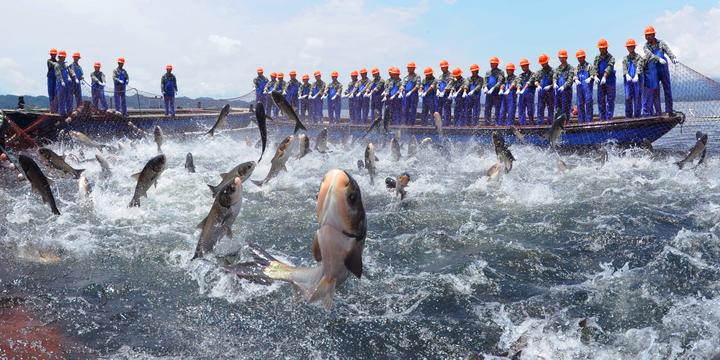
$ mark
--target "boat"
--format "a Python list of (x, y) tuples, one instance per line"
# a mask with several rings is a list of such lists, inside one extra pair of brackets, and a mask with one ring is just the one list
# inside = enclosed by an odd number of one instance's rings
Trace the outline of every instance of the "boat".
[[(179, 110), (174, 117), (168, 116), (157, 110), (135, 110), (124, 116), (114, 112), (92, 112), (87, 108), (81, 107), (68, 117), (44, 112), (9, 110), (4, 112), (6, 119), (3, 129), (8, 146), (12, 148), (31, 147), (56, 140), (61, 131), (76, 130), (98, 138), (125, 137), (138, 137), (147, 135), (158, 124), (167, 135), (206, 132), (217, 120), (218, 110), (192, 109)], [(634, 118), (617, 117), (606, 121), (596, 120), (588, 123), (577, 123), (575, 118), (565, 125), (560, 144), (565, 147), (588, 147), (600, 144), (611, 143), (621, 146), (632, 146), (655, 141), (686, 120), (684, 114), (677, 112), (657, 116)], [(381, 126), (368, 134), (369, 124), (349, 124), (346, 118), (337, 123), (330, 123), (325, 119), (317, 123), (304, 121), (309, 136), (315, 136), (324, 128), (328, 129), (330, 138), (341, 139), (367, 137), (371, 139), (380, 135), (400, 134), (402, 140), (406, 140), (411, 136), (416, 136), (419, 140), (428, 137), (437, 142), (442, 140), (440, 132), (434, 126), (422, 125), (390, 125), (386, 128)], [(512, 127), (505, 125), (482, 125), (476, 126), (446, 127), (442, 129), (442, 135), (454, 142), (476, 141), (490, 144), (493, 131), (502, 134), (508, 143), (518, 143)], [(232, 109), (228, 117), (228, 125), (224, 130), (256, 133), (255, 127), (251, 126), (254, 113), (249, 109)], [(544, 135), (551, 129), (549, 125), (514, 125), (515, 129), (523, 135), (525, 143), (541, 146), (550, 145)], [(269, 136), (282, 137), (292, 133), (295, 123), (288, 120), (276, 119), (268, 121)]]

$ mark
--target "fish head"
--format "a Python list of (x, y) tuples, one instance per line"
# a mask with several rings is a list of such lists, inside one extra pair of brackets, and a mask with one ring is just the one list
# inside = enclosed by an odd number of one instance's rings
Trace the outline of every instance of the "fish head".
[(226, 207), (230, 207), (240, 202), (242, 197), (242, 185), (243, 179), (238, 176), (233, 179), (233, 181), (224, 187), (218, 195), (218, 200), (221, 206)]
[(236, 175), (242, 179), (244, 181), (248, 179), (253, 172), (255, 168), (257, 163), (254, 161), (249, 161), (238, 165)]
[(333, 169), (326, 173), (322, 180), (318, 197), (316, 209), (316, 214), (320, 227), (330, 226), (347, 236), (353, 238), (359, 242), (363, 242), (367, 231), (366, 216), (362, 200), (361, 192), (358, 184), (347, 172), (337, 169)]
[(563, 128), (565, 123), (567, 119), (567, 115), (565, 114), (561, 114), (557, 116), (554, 122), (553, 127), (556, 127)]
[(403, 172), (399, 177), (398, 175), (397, 184), (403, 187), (407, 186), (408, 185), (410, 180), (410, 176), (409, 173), (405, 172)]
[(708, 135), (706, 134), (701, 134), (703, 135), (699, 138), (699, 142), (700, 141), (705, 145), (707, 144), (708, 140)]
[(150, 160), (150, 165), (153, 171), (157, 173), (161, 172), (165, 169), (166, 161), (166, 155), (162, 154), (155, 157)]
[(46, 160), (50, 160), (53, 152), (49, 149), (43, 147), (38, 149), (38, 154), (39, 152), (40, 156)]
[(23, 170), (26, 172), (31, 168), (34, 163), (34, 161), (30, 158), (24, 155), (18, 155), (18, 161), (20, 164)]
[(366, 163), (370, 162), (374, 162), (375, 156), (374, 146), (372, 143), (368, 143), (366, 147), (365, 154), (365, 159)]
[(186, 161), (193, 161), (193, 157), (191, 153), (188, 153), (186, 156)]

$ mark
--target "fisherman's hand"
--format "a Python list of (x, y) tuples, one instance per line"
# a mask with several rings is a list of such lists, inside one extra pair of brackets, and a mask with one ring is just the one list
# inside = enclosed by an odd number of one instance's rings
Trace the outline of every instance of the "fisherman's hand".
[(672, 58), (671, 60), (673, 64), (678, 64), (679, 61), (675, 58)]
[(667, 64), (667, 61), (666, 60), (662, 58), (658, 58), (658, 62), (663, 65)]
[(592, 77), (587, 77), (589, 78), (585, 79), (585, 83), (589, 84), (591, 83), (593, 79)]
[(518, 94), (522, 95), (524, 93), (525, 89), (525, 88), (520, 90), (519, 89)]
[(636, 74), (632, 79), (632, 81), (633, 83), (637, 83), (639, 80), (638, 74)]
[(551, 89), (552, 87), (552, 85), (548, 85), (544, 87), (543, 90), (547, 91)]
[(467, 93), (463, 93), (462, 98), (466, 98), (468, 94)]
[(574, 79), (574, 83), (575, 85), (579, 85), (582, 83), (577, 79), (578, 78)]
[(495, 89), (494, 87), (487, 90), (487, 95), (491, 95), (494, 91)]
[(600, 79), (600, 84), (603, 85), (606, 83), (606, 77), (604, 74), (601, 80)]

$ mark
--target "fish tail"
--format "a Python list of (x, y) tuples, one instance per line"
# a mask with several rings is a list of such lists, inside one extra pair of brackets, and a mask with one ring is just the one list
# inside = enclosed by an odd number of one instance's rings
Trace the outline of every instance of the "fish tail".
[(291, 281), (291, 274), (295, 268), (278, 260), (257, 245), (249, 243), (248, 244), (253, 252), (253, 260), (245, 262), (224, 266), (223, 270), (239, 277), (255, 283), (266, 285), (271, 284), (274, 280)]
[(684, 162), (682, 161), (674, 163), (680, 168), (678, 169), (681, 169), (682, 170), (684, 166)]
[(129, 205), (129, 207), (140, 207), (140, 200), (138, 196), (133, 196), (133, 197)]
[(251, 180), (256, 186), (260, 187), (264, 184), (264, 180), (255, 180), (251, 179)]
[(207, 185), (211, 191), (213, 195), (213, 198), (215, 198), (220, 189), (219, 190), (219, 186), (215, 186), (208, 184)]
[(321, 279), (310, 296), (309, 301), (312, 303), (318, 301), (322, 301), (323, 305), (326, 309), (331, 309), (335, 292), (336, 284), (336, 280), (325, 275)]
[(214, 137), (214, 129), (210, 129), (209, 131), (204, 134), (206, 135), (210, 135), (210, 137)]
[(52, 204), (51, 209), (53, 213), (53, 214), (57, 215), (61, 215), (60, 211), (58, 209), (55, 204)]

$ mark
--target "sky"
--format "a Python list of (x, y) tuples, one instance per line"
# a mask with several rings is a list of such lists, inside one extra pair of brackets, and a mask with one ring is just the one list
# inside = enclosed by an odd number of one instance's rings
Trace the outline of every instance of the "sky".
[(535, 69), (540, 53), (551, 55), (551, 65), (557, 65), (556, 51), (566, 48), (571, 55), (583, 48), (591, 59), (597, 52), (596, 43), (602, 36), (607, 39), (619, 65), (626, 52), (624, 42), (631, 37), (642, 44), (645, 25), (654, 24), (659, 39), (667, 41), (681, 62), (712, 78), (720, 77), (720, 2), (699, 0), (689, 3), (662, 0), (646, 1), (515, 1), (510, 6), (503, 2), (451, 0), (390, 1), (326, 0), (315, 1), (157, 0), (90, 1), (79, 0), (25, 0), (5, 3), (0, 29), (5, 38), (0, 43), (0, 94), (46, 95), (46, 61), (49, 48), (82, 53), (81, 63), (88, 74), (92, 71), (92, 63), (99, 60), (107, 77), (111, 74), (118, 56), (124, 56), (132, 87), (151, 93), (160, 93), (160, 79), (167, 63), (173, 63), (179, 86), (179, 96), (229, 98), (251, 92), (257, 66), (265, 67), (266, 75), (273, 71), (288, 72), (293, 69), (302, 74), (320, 70), (328, 81), (330, 71), (338, 70), (344, 83), (353, 69), (379, 67), (385, 77), (389, 66), (399, 66), (405, 74), (405, 65), (413, 60), (420, 70), (431, 65), (437, 74), (439, 60), (446, 59), (467, 73), (471, 63), (478, 63), (484, 73), (488, 68), (490, 56), (498, 56), (503, 64), (527, 57)]

